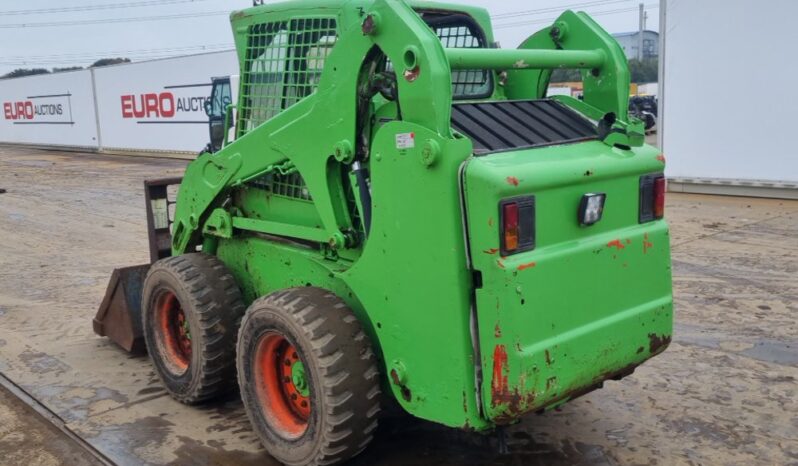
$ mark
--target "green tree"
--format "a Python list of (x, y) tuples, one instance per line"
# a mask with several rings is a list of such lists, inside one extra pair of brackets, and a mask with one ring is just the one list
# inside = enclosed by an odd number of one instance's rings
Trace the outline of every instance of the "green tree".
[(636, 83), (641, 83), (658, 82), (658, 58), (647, 58), (642, 60), (633, 59), (629, 60), (629, 68), (631, 76), (631, 82)]
[(46, 69), (42, 68), (34, 68), (30, 69), (20, 68), (12, 71), (2, 76), (2, 78), (13, 78), (27, 76), (43, 74), (47, 74), (51, 73)]
[[(658, 78), (658, 58), (647, 58), (642, 60), (630, 59), (628, 63), (632, 83), (642, 83), (657, 82)], [(550, 81), (552, 83), (571, 82), (582, 81), (581, 71), (574, 69), (555, 69), (552, 73)]]
[(554, 69), (551, 75), (550, 82), (554, 83), (571, 82), (575, 82), (582, 81), (582, 79), (580, 71), (576, 69)]
[(82, 67), (78, 66), (75, 66), (71, 67), (64, 67), (60, 68), (55, 66), (52, 70), (53, 73), (63, 72), (70, 71), (81, 70), (84, 68)]
[(129, 63), (132, 61), (128, 58), (121, 58), (106, 58), (95, 61), (90, 67), (98, 67), (118, 64), (123, 63)]

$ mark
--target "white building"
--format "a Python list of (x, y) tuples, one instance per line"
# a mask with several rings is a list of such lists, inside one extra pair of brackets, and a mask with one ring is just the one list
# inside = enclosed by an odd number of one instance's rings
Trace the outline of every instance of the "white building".
[[(612, 35), (622, 47), (626, 55), (627, 59), (638, 59), (639, 38), (639, 34), (636, 30), (635, 32), (616, 33)], [(659, 33), (648, 30), (643, 30), (643, 52), (642, 59), (659, 57)]]
[(798, 93), (794, 92), (798, 63), (794, 58), (798, 35), (794, 22), (798, 12), (798, 2), (791, 0), (770, 0), (766, 6), (753, 0), (706, 0), (689, 2), (660, 0), (660, 30), (662, 35), (659, 88), (659, 131), (660, 143), (668, 163), (666, 171), (672, 190), (778, 197), (798, 198), (798, 147), (795, 143), (795, 128)]

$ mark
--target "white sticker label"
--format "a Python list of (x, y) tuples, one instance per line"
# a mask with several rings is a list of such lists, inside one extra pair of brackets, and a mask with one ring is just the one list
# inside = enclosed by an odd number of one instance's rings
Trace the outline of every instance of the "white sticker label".
[(415, 136), (413, 132), (409, 133), (400, 133), (396, 134), (395, 139), (397, 149), (409, 149), (415, 147)]
[(156, 229), (162, 229), (168, 227), (168, 205), (166, 199), (160, 198), (162, 199), (155, 199), (151, 200), (151, 204), (153, 216), (153, 227)]

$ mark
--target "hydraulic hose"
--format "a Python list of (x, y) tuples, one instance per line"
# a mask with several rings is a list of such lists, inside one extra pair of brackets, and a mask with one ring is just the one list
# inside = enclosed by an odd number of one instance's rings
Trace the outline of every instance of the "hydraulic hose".
[(368, 236), (370, 230), (371, 216), (371, 196), (369, 187), (366, 180), (367, 176), (367, 171), (358, 160), (352, 163), (352, 172), (354, 173), (358, 187), (358, 189), (362, 210), (362, 220), (366, 236)]

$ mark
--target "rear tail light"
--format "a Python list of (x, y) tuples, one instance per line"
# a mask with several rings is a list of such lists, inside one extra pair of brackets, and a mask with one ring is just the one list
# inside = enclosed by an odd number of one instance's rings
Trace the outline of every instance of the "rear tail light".
[(533, 249), (535, 244), (535, 200), (534, 196), (522, 196), (503, 200), (500, 204), (500, 225), (501, 229), (500, 234), (501, 254), (504, 256)]
[(640, 178), (639, 211), (639, 222), (642, 223), (664, 218), (666, 180), (662, 173), (647, 175)]
[(518, 207), (517, 203), (513, 202), (504, 205), (502, 210), (503, 214), (503, 228), (504, 248), (508, 251), (515, 251), (518, 247)]
[(655, 179), (654, 184), (654, 216), (657, 220), (663, 218), (664, 214), (665, 204), (665, 199), (666, 181), (664, 177), (665, 176)]

